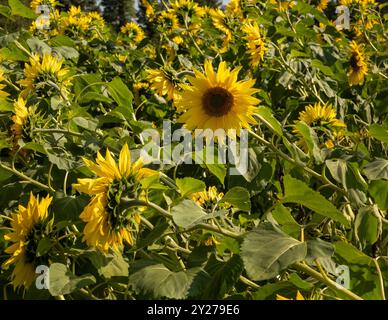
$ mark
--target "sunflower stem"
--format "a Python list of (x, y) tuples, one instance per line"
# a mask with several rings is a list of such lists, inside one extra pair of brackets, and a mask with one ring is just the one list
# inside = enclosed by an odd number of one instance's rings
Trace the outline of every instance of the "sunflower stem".
[(255, 138), (270, 149), (277, 154), (282, 158), (287, 161), (299, 167), (305, 171), (312, 176), (320, 180), (324, 183), (331, 187), (333, 189), (345, 195), (346, 195), (346, 192), (334, 184), (326, 177), (318, 173), (317, 172), (301, 163), (298, 162), (277, 148), (271, 143), (250, 130), (248, 132)]
[(40, 128), (37, 128), (33, 129), (33, 132), (51, 133), (59, 133), (71, 135), (78, 137), (82, 137), (84, 136), (80, 133), (75, 132), (62, 129), (50, 129)]
[(45, 190), (46, 190), (51, 193), (55, 193), (55, 191), (53, 188), (39, 182), (27, 176), (21, 172), (16, 169), (8, 167), (0, 162), (0, 168), (1, 168), (10, 172), (16, 175), (25, 180), (29, 183), (34, 185)]
[(309, 275), (323, 283), (335, 291), (340, 293), (352, 300), (363, 300), (361, 297), (349, 290), (343, 287), (329, 278), (325, 277), (320, 273), (309, 266), (307, 264), (298, 262), (293, 265), (294, 268)]
[(376, 267), (376, 268), (378, 275), (380, 288), (381, 294), (381, 298), (382, 300), (386, 300), (384, 284), (384, 280), (382, 274), (379, 264), (377, 260), (378, 260), (378, 258), (374, 258), (373, 261)]

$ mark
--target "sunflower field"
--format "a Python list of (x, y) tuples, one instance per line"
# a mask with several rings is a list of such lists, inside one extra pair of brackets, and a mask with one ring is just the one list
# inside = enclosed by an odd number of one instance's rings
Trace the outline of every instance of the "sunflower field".
[[(262, 300), (385, 300), (388, 286), (388, 83), (387, 2), (371, 0), (307, 1), (231, 0), (218, 7), (188, 0), (140, 0), (136, 9), (144, 13), (116, 27), (105, 21), (100, 12), (88, 11), (53, 0), (8, 0), (0, 6), (0, 300), (28, 299), (89, 300), (207, 299)], [(193, 146), (202, 130), (205, 147), (187, 152), (179, 148), (184, 136)], [(233, 164), (232, 144), (245, 154), (248, 166), (242, 169)], [(144, 155), (146, 147), (160, 155), (158, 162)], [(209, 136), (218, 129), (227, 134)]]

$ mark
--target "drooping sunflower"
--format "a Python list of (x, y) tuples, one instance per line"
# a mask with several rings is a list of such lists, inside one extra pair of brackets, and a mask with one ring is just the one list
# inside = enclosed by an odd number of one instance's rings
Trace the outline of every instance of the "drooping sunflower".
[(253, 117), (255, 107), (260, 101), (252, 95), (260, 90), (253, 88), (255, 80), (238, 81), (237, 79), (240, 68), (236, 68), (231, 71), (224, 61), (219, 64), (217, 74), (214, 70), (211, 61), (206, 61), (204, 66), (205, 70), (204, 74), (194, 69), (195, 77), (187, 77), (192, 85), (182, 85), (183, 90), (176, 102), (177, 109), (184, 112), (177, 121), (184, 123), (189, 130), (197, 129), (223, 129), (227, 130), (231, 129), (235, 129), (238, 135), (241, 128), (250, 128), (250, 124), (257, 123)]
[(249, 53), (251, 57), (251, 64), (253, 67), (257, 67), (263, 59), (266, 51), (265, 40), (264, 36), (261, 34), (260, 29), (257, 22), (252, 23), (248, 23), (244, 26), (243, 26), (242, 30), (245, 34), (246, 45)]
[(64, 60), (59, 58), (59, 57), (48, 53), (44, 53), (42, 58), (37, 54), (31, 57), (30, 58), (30, 63), (25, 65), (24, 72), (25, 78), (19, 81), (20, 85), (25, 88), (21, 93), (21, 97), (25, 98), (32, 92), (43, 91), (41, 92), (47, 94), (48, 88), (52, 89), (55, 88), (60, 90), (62, 95), (65, 96), (68, 94), (67, 88), (71, 85), (70, 79), (68, 78), (69, 70), (63, 67)]
[(222, 32), (224, 35), (222, 46), (223, 47), (219, 48), (215, 46), (213, 47), (215, 51), (219, 53), (223, 53), (227, 51), (229, 47), (229, 43), (231, 42), (232, 38), (232, 33), (230, 29), (227, 24), (226, 18), (227, 20), (227, 18), (224, 12), (218, 8), (209, 8), (208, 11), (210, 17), (215, 28)]
[(350, 86), (355, 85), (362, 84), (368, 72), (368, 67), (366, 62), (366, 58), (364, 53), (363, 48), (354, 41), (351, 41), (351, 48), (350, 67), (348, 73), (348, 77)]
[(79, 217), (86, 223), (83, 240), (90, 246), (98, 249), (103, 252), (107, 252), (111, 248), (118, 250), (123, 246), (125, 242), (132, 246), (133, 240), (132, 234), (140, 223), (139, 207), (122, 208), (122, 196), (127, 196), (131, 199), (140, 199), (142, 191), (140, 185), (140, 180), (149, 176), (159, 174), (157, 172), (143, 167), (142, 159), (137, 160), (135, 163), (131, 164), (131, 156), (128, 146), (125, 144), (120, 153), (118, 164), (117, 164), (108, 149), (104, 158), (98, 151), (96, 163), (84, 158), (85, 165), (99, 177), (92, 179), (78, 179), (78, 184), (74, 184), (73, 187), (80, 192), (85, 193), (92, 196), (92, 198)]
[(47, 236), (48, 208), (53, 198), (49, 196), (40, 200), (31, 193), (27, 207), (20, 205), (18, 207), (18, 211), (10, 216), (12, 232), (4, 235), (4, 239), (13, 243), (4, 251), (12, 256), (3, 263), (2, 267), (6, 268), (14, 264), (15, 266), (11, 276), (13, 285), (15, 289), (22, 286), (28, 288), (34, 280), (36, 275), (35, 268), (41, 264), (47, 264), (43, 257), (37, 257), (36, 254), (39, 241), (44, 237)]
[(146, 0), (141, 0), (140, 3), (140, 5), (146, 9), (146, 13), (145, 11), (146, 16), (149, 20), (153, 20), (155, 14), (153, 6)]
[(127, 36), (130, 40), (136, 44), (140, 43), (144, 38), (145, 37), (144, 32), (140, 26), (137, 23), (133, 22), (129, 22), (122, 26), (120, 30), (120, 31)]
[(19, 139), (27, 137), (26, 136), (25, 131), (25, 127), (28, 122), (28, 118), (29, 114), (32, 110), (32, 109), (28, 110), (25, 100), (21, 97), (20, 97), (15, 101), (14, 106), (14, 114), (12, 117), (13, 124), (11, 126), (11, 130), (13, 135), (14, 145), (16, 146), (19, 140)]
[(168, 100), (173, 100), (176, 98), (176, 94), (175, 83), (174, 78), (171, 72), (170, 72), (166, 68), (162, 69), (147, 69), (148, 76), (147, 78), (151, 85), (151, 89), (156, 91), (158, 95), (163, 96), (167, 96)]
[[(331, 104), (327, 104), (323, 105), (319, 102), (312, 105), (308, 105), (304, 111), (300, 112), (298, 120), (304, 122), (308, 125), (312, 127), (316, 127), (318, 130), (322, 131), (322, 135), (320, 135), (320, 139), (324, 142), (325, 146), (330, 149), (334, 147), (333, 139), (337, 140), (341, 140), (343, 137), (344, 130), (346, 126), (341, 120), (337, 119), (336, 111)], [(294, 133), (300, 138), (298, 143), (306, 152), (308, 148), (299, 130), (295, 128)], [(327, 132), (330, 132), (330, 136), (327, 135)]]
[(242, 11), (241, 0), (230, 0), (226, 6), (226, 13), (228, 16), (239, 17), (243, 17)]
[(1, 89), (3, 89), (7, 86), (1, 83), (5, 80), (4, 73), (4, 72), (0, 67), (0, 98), (4, 98), (10, 95), (6, 92)]

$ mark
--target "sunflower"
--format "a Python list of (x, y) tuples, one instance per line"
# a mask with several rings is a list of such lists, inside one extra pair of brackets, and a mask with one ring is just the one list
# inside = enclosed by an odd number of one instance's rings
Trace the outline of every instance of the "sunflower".
[(348, 77), (350, 86), (355, 85), (362, 84), (366, 75), (368, 72), (368, 67), (366, 62), (366, 58), (362, 47), (358, 45), (355, 41), (351, 41), (351, 50), (350, 67), (348, 73)]
[(73, 6), (72, 5), (67, 13), (67, 16), (62, 17), (61, 19), (60, 26), (62, 30), (67, 29), (67, 30), (78, 31), (82, 31), (84, 32), (88, 30), (92, 22), (92, 17), (87, 14), (85, 14), (82, 12), (80, 7)]
[(299, 121), (303, 121), (309, 125), (321, 125), (319, 126), (329, 125), (333, 127), (345, 127), (345, 124), (343, 122), (336, 118), (336, 111), (332, 105), (328, 104), (322, 106), (320, 102), (313, 105), (308, 105), (305, 110), (299, 113)]
[(28, 122), (28, 118), (29, 114), (32, 110), (27, 109), (25, 101), (22, 97), (19, 97), (17, 101), (15, 101), (14, 106), (14, 114), (12, 117), (13, 124), (11, 126), (11, 130), (13, 135), (14, 141), (14, 145), (16, 146), (21, 138), (26, 137), (25, 131), (25, 127)]
[(242, 11), (241, 4), (241, 0), (230, 0), (226, 6), (226, 14), (229, 16), (238, 17), (242, 17)]
[[(333, 106), (329, 104), (323, 105), (319, 102), (312, 105), (308, 105), (304, 111), (300, 112), (298, 120), (304, 122), (310, 126), (317, 127), (318, 129), (323, 131), (322, 139), (324, 139), (324, 143), (328, 149), (335, 147), (332, 139), (341, 140), (343, 137), (343, 130), (346, 126), (341, 120), (337, 119), (337, 115), (335, 110)], [(301, 134), (298, 129), (295, 129), (294, 132), (299, 138), (298, 144), (306, 151), (308, 150), (307, 146)], [(327, 138), (327, 132), (330, 132), (331, 137)]]
[(212, 65), (210, 61), (205, 61), (205, 75), (197, 70), (194, 70), (195, 77), (187, 77), (191, 85), (182, 85), (183, 90), (176, 102), (178, 110), (184, 111), (178, 121), (184, 124), (190, 130), (197, 129), (210, 129), (215, 130), (219, 128), (227, 129), (236, 129), (238, 135), (241, 128), (250, 128), (250, 124), (255, 124), (256, 122), (253, 117), (255, 107), (260, 101), (251, 95), (259, 91), (253, 87), (255, 80), (237, 81), (237, 78), (240, 68), (237, 68), (231, 71), (223, 60), (219, 65), (217, 74), (213, 69)]
[(246, 44), (249, 53), (251, 57), (251, 63), (252, 67), (257, 67), (263, 59), (265, 51), (266, 51), (265, 40), (264, 36), (261, 35), (259, 26), (256, 21), (254, 24), (248, 22), (244, 27), (243, 25), (242, 31), (247, 35), (243, 38), (247, 41)]
[(126, 195), (133, 199), (140, 199), (142, 190), (139, 183), (142, 178), (157, 174), (157, 172), (143, 167), (142, 159), (137, 160), (135, 163), (131, 164), (131, 156), (128, 146), (124, 145), (119, 156), (118, 166), (108, 149), (104, 158), (98, 151), (96, 163), (84, 158), (85, 165), (99, 177), (92, 179), (78, 179), (78, 184), (73, 185), (76, 190), (92, 196), (92, 198), (79, 217), (86, 223), (83, 240), (90, 246), (98, 249), (103, 252), (107, 252), (111, 248), (118, 250), (123, 246), (124, 242), (133, 245), (132, 231), (135, 230), (140, 221), (139, 209), (135, 207), (126, 208), (122, 208), (122, 197)]
[(225, 34), (225, 36), (223, 40), (222, 47), (221, 49), (216, 47), (214, 47), (215, 51), (221, 53), (223, 53), (227, 51), (229, 47), (229, 44), (232, 39), (232, 33), (227, 24), (226, 17), (226, 16), (223, 11), (218, 8), (214, 9), (215, 8), (210, 8), (208, 11), (212, 21), (214, 27), (220, 31)]
[(190, 33), (192, 35), (196, 34), (200, 30), (201, 24), (201, 18), (205, 15), (206, 11), (203, 7), (200, 6), (195, 2), (191, 0), (174, 0), (176, 1), (171, 3), (172, 10), (174, 11), (177, 17), (179, 24), (185, 28), (182, 31), (182, 35), (187, 35)]
[(153, 6), (146, 0), (142, 0), (140, 1), (142, 8), (143, 6), (146, 10), (146, 13), (145, 11), (146, 16), (149, 20), (153, 20), (155, 14)]
[(31, 192), (27, 207), (18, 206), (18, 211), (10, 216), (12, 233), (4, 235), (4, 240), (14, 243), (5, 250), (5, 252), (12, 255), (9, 259), (4, 262), (2, 266), (4, 268), (8, 267), (13, 264), (15, 265), (12, 275), (12, 282), (15, 289), (21, 286), (27, 288), (31, 285), (35, 278), (35, 268), (39, 265), (45, 262), (43, 257), (37, 257), (36, 253), (39, 241), (46, 235), (47, 228), (48, 208), (53, 198), (48, 196), (39, 201), (39, 196), (35, 197)]
[(316, 7), (317, 10), (322, 12), (323, 11), (327, 8), (329, 1), (330, 0), (319, 0), (319, 2)]
[(129, 22), (122, 26), (120, 30), (123, 34), (124, 34), (132, 41), (136, 44), (140, 43), (144, 38), (144, 32), (140, 26), (137, 23), (133, 22)]
[[(297, 300), (305, 300), (305, 299), (302, 294), (298, 291), (297, 290), (296, 299)], [(276, 296), (276, 300), (292, 300), (294, 299), (290, 299), (285, 297), (278, 294)]]
[[(196, 192), (191, 195), (191, 199), (197, 204), (204, 209), (209, 211), (213, 209), (215, 205), (218, 205), (219, 201), (223, 198), (224, 194), (222, 192), (218, 192), (216, 187), (213, 186), (201, 192)], [(213, 234), (203, 230), (200, 236), (201, 242), (206, 246), (210, 246), (216, 244), (221, 244)], [(229, 204), (223, 204), (224, 207), (229, 207)]]
[(221, 191), (221, 193), (218, 192), (216, 187), (212, 186), (207, 189), (207, 190), (200, 192), (193, 193), (191, 196), (192, 200), (198, 204), (200, 206), (205, 208), (210, 207), (218, 202), (222, 199), (224, 195)]
[(6, 92), (1, 89), (3, 89), (7, 86), (1, 83), (5, 80), (5, 79), (3, 70), (0, 67), (0, 98), (4, 98), (10, 95)]
[[(192, 17), (198, 18), (202, 17), (206, 12), (204, 8), (200, 6), (195, 2), (191, 0), (175, 0), (175, 2), (172, 2), (171, 5), (172, 9), (180, 13), (180, 16), (183, 17), (186, 15), (190, 18), (194, 18)], [(182, 25), (183, 24), (185, 22), (181, 21)]]
[(71, 84), (69, 79), (67, 78), (69, 71), (67, 68), (63, 68), (63, 64), (64, 60), (51, 54), (44, 53), (42, 59), (37, 53), (30, 58), (30, 64), (26, 64), (24, 71), (25, 79), (19, 81), (21, 86), (25, 87), (21, 94), (25, 98), (30, 93), (34, 91), (38, 94), (38, 91), (42, 91), (42, 93), (47, 93), (48, 89), (45, 85), (51, 83), (50, 87), (60, 88), (59, 89), (64, 97), (68, 94), (67, 87)]
[(276, 9), (280, 12), (285, 12), (287, 11), (294, 6), (295, 2), (296, 1), (287, 0), (283, 1), (277, 0), (270, 0), (269, 2), (274, 5), (276, 5), (279, 7)]
[(147, 69), (146, 71), (148, 74), (148, 80), (151, 85), (151, 89), (155, 90), (159, 96), (163, 96), (167, 95), (168, 100), (173, 100), (176, 98), (175, 81), (173, 77), (172, 73), (165, 69)]
[(175, 30), (179, 28), (179, 24), (178, 19), (174, 11), (172, 10), (170, 10), (161, 12), (158, 18), (158, 21), (162, 26), (164, 28), (169, 32), (173, 32)]
[(57, 1), (53, 0), (32, 0), (30, 4), (30, 7), (36, 12), (39, 6), (46, 5), (51, 9), (55, 8)]

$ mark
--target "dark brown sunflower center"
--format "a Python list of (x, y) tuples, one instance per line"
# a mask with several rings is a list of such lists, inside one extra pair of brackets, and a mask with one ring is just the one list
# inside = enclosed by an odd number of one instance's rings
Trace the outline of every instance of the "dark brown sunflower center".
[(225, 115), (229, 113), (232, 108), (234, 101), (233, 95), (227, 90), (221, 87), (215, 87), (207, 90), (202, 98), (202, 104), (203, 108), (207, 115), (215, 117), (220, 117)]
[(359, 68), (358, 64), (358, 60), (359, 60), (357, 56), (353, 55), (352, 56), (350, 59), (350, 65), (353, 69), (357, 69)]

